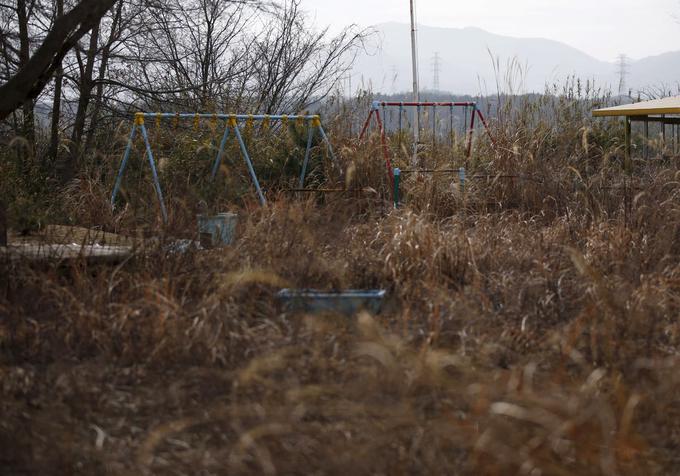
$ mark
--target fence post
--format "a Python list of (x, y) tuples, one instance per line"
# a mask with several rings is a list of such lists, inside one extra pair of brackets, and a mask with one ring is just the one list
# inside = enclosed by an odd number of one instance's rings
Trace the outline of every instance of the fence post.
[(394, 202), (394, 208), (398, 210), (400, 203), (400, 183), (401, 171), (399, 168), (395, 168), (393, 172), (394, 176), (394, 190), (393, 194)]
[(460, 185), (461, 195), (464, 195), (466, 183), (466, 169), (464, 168), (459, 168), (459, 175)]

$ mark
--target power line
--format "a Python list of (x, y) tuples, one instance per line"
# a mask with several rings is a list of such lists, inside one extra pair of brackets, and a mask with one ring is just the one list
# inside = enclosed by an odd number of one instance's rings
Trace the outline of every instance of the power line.
[(617, 59), (617, 73), (619, 77), (619, 86), (618, 91), (620, 95), (626, 94), (627, 83), (627, 79), (629, 75), (629, 58), (624, 54), (620, 54)]

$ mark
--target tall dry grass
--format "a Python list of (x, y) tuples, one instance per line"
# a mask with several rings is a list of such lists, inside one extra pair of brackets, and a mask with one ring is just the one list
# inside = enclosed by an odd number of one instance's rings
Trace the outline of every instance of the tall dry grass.
[[(287, 192), (295, 176), (269, 177), (271, 204), (263, 209), (252, 204), (247, 179), (236, 176), (234, 188), (203, 198), (200, 176), (182, 177), (180, 165), (167, 163), (162, 176), (168, 186), (172, 223), (161, 228), (152, 194), (140, 168), (127, 187), (129, 205), (114, 214), (105, 210), (107, 189), (91, 169), (60, 194), (64, 211), (75, 223), (138, 236), (141, 223), (158, 235), (138, 245), (133, 258), (115, 267), (91, 267), (82, 263), (43, 265), (4, 262), (0, 280), (0, 463), (7, 473), (81, 474), (283, 474), (638, 475), (673, 474), (677, 466), (678, 382), (680, 267), (677, 239), (680, 218), (678, 170), (674, 158), (637, 163), (633, 176), (622, 172), (616, 124), (591, 123), (582, 112), (593, 102), (561, 96), (510, 106), (493, 127), (496, 147), (479, 138), (465, 191), (446, 175), (414, 174), (404, 182), (404, 207), (394, 211), (376, 136), (362, 147), (350, 138), (338, 141), (337, 175), (313, 185), (347, 187), (347, 193), (303, 197)], [(348, 288), (385, 288), (390, 295), (380, 316), (297, 315), (286, 312), (273, 296), (281, 287)], [(197, 202), (207, 198), (240, 211), (238, 239), (229, 250), (178, 253), (172, 239), (195, 236), (193, 216)], [(466, 158), (444, 147), (422, 158), (443, 166), (460, 166)], [(204, 144), (187, 144), (182, 159), (201, 164)], [(235, 203), (229, 196), (235, 189), (246, 197)]]

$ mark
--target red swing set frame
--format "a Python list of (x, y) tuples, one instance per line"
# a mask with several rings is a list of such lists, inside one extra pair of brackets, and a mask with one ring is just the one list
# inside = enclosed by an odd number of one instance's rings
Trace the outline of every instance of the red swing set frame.
[(476, 123), (476, 119), (478, 116), (486, 131), (494, 147), (496, 143), (490, 132), (487, 121), (475, 102), (388, 102), (374, 101), (368, 116), (365, 122), (358, 140), (363, 140), (370, 126), (372, 117), (375, 117), (378, 128), (380, 132), (383, 155), (388, 172), (391, 181), (394, 182), (394, 173), (391, 161), (383, 119), (380, 113), (380, 108), (393, 107), (399, 107), (401, 119), (401, 111), (405, 107), (415, 107), (419, 109), (422, 107), (445, 107), (452, 108), (459, 107), (472, 108), (472, 112), (467, 136), (466, 156), (469, 160), (472, 152), (472, 141)]

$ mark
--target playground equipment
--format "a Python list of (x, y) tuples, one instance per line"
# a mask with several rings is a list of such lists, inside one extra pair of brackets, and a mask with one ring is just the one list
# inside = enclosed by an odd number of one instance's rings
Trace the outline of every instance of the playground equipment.
[[(431, 115), (436, 125), (436, 111), (437, 108), (448, 108), (450, 115), (450, 134), (453, 135), (453, 117), (455, 108), (465, 108), (466, 113), (465, 118), (467, 121), (467, 110), (471, 109), (470, 123), (467, 132), (467, 139), (466, 156), (470, 158), (472, 150), (472, 138), (478, 116), (493, 144), (494, 141), (489, 130), (487, 121), (475, 102), (389, 102), (373, 101), (371, 109), (362, 129), (359, 139), (363, 140), (371, 124), (372, 117), (375, 117), (378, 129), (380, 132), (383, 154), (390, 179), (394, 182), (394, 175), (387, 141), (385, 123), (383, 116), (385, 116), (385, 109), (389, 107), (399, 107), (399, 122), (398, 129), (401, 134), (403, 127), (403, 120), (405, 108), (416, 108), (416, 117), (420, 117), (420, 112), (422, 108), (432, 108), (435, 113)], [(382, 116), (380, 110), (384, 110)]]
[(208, 215), (202, 214), (197, 216), (200, 245), (204, 248), (210, 248), (225, 247), (231, 245), (234, 240), (238, 217), (235, 213), (220, 213), (215, 215)]
[(470, 175), (466, 169), (462, 168), (440, 169), (403, 169), (395, 168), (393, 171), (394, 180), (393, 189), (393, 194), (394, 208), (400, 208), (402, 202), (401, 198), (402, 192), (401, 188), (402, 182), (402, 176), (413, 173), (439, 175), (439, 174), (450, 175), (458, 175), (458, 184), (461, 194), (465, 194), (467, 185), (474, 180), (486, 181), (509, 180), (513, 181), (518, 180), (522, 182), (531, 182), (541, 184), (545, 183), (545, 178), (530, 175), (518, 174), (480, 174)]
[(353, 316), (363, 309), (375, 314), (380, 314), (386, 295), (386, 290), (357, 290), (335, 291), (330, 292), (306, 289), (302, 290), (284, 289), (277, 294), (278, 299), (282, 302), (289, 311), (305, 312), (315, 314), (327, 312), (333, 312), (349, 316)]
[(299, 182), (300, 189), (304, 187), (313, 140), (317, 130), (327, 147), (331, 160), (335, 161), (333, 149), (318, 115), (250, 115), (216, 114), (144, 113), (140, 112), (135, 114), (133, 124), (111, 197), (111, 207), (115, 208), (115, 201), (122, 184), (123, 177), (129, 160), (138, 129), (141, 134), (146, 148), (146, 154), (152, 174), (152, 178), (164, 222), (168, 223), (168, 215), (154, 157), (145, 122), (145, 118), (155, 118), (158, 126), (163, 118), (172, 118), (178, 121), (182, 119), (193, 119), (196, 129), (201, 119), (210, 119), (215, 122), (219, 120), (225, 121), (225, 128), (217, 155), (212, 168), (211, 179), (215, 180), (222, 162), (226, 145), (232, 130), (240, 147), (241, 153), (246, 164), (252, 181), (256, 189), (261, 205), (265, 206), (267, 202), (254, 169), (251, 159), (241, 133), (239, 122), (250, 124), (254, 122), (261, 122), (263, 127), (273, 122), (279, 122), (284, 125), (289, 121), (295, 121), (299, 124), (308, 124), (309, 128), (306, 151)]
[(464, 192), (467, 179), (467, 173), (465, 168), (452, 169), (426, 170), (402, 170), (396, 167), (393, 171), (394, 182), (393, 183), (393, 200), (395, 209), (400, 207), (401, 201), (401, 176), (407, 174), (416, 172), (420, 173), (441, 174), (458, 174), (459, 184), (461, 192)]
[(623, 117), (625, 126), (625, 166), (627, 171), (631, 172), (633, 164), (632, 127), (632, 122), (643, 122), (643, 155), (645, 159), (649, 159), (650, 149), (649, 122), (661, 125), (661, 141), (665, 150), (667, 135), (667, 126), (671, 125), (672, 152), (676, 153), (676, 143), (680, 143), (680, 96), (641, 102), (594, 110), (592, 114), (596, 117)]

